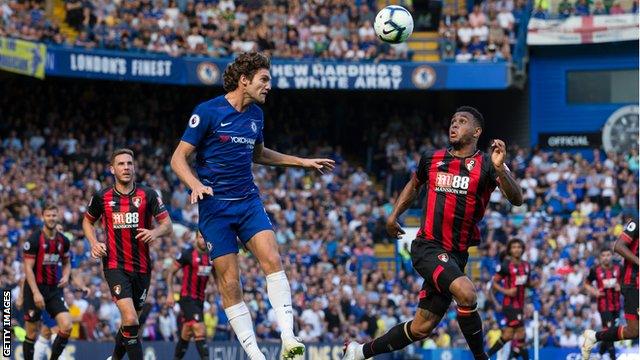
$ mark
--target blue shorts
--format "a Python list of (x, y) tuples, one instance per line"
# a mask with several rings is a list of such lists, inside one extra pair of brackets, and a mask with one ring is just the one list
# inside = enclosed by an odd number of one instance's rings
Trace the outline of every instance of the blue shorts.
[(273, 230), (272, 224), (258, 195), (254, 195), (248, 198), (237, 200), (222, 200), (211, 197), (206, 197), (199, 201), (199, 228), (209, 248), (209, 260), (231, 253), (238, 253), (239, 249), (237, 239), (241, 240), (244, 245), (257, 233), (264, 230)]

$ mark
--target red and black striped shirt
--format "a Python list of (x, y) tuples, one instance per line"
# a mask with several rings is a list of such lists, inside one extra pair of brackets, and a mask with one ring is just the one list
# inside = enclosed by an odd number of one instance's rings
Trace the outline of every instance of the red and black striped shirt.
[(592, 284), (595, 280), (597, 289), (600, 290), (603, 295), (597, 298), (599, 312), (616, 312), (620, 311), (620, 291), (615, 289), (621, 278), (621, 274), (620, 266), (616, 264), (612, 264), (608, 268), (598, 265), (592, 267), (587, 278), (588, 283)]
[[(638, 237), (638, 221), (636, 219), (629, 222), (620, 236), (620, 240), (624, 242), (633, 254), (637, 256), (639, 255)], [(622, 284), (625, 286), (633, 286), (637, 289), (639, 287), (638, 266), (631, 262), (625, 259), (623, 270), (623, 279)]]
[(33, 269), (36, 279), (37, 285), (42, 285), (57, 286), (59, 279), (59, 264), (69, 261), (69, 257), (70, 241), (62, 234), (56, 231), (54, 238), (47, 238), (43, 230), (40, 230), (33, 233), (25, 242), (23, 246), (24, 254), (25, 258), (35, 259)]
[(182, 278), (181, 297), (189, 297), (196, 300), (204, 301), (206, 286), (211, 274), (212, 269), (207, 252), (200, 252), (195, 248), (187, 248), (178, 254), (176, 261), (182, 269), (183, 276)]
[(160, 197), (153, 189), (143, 186), (136, 185), (129, 194), (122, 194), (112, 187), (100, 191), (92, 197), (85, 216), (92, 223), (101, 218), (106, 236), (106, 250), (107, 254), (103, 259), (103, 268), (108, 269), (120, 269), (128, 272), (149, 273), (151, 269), (148, 244), (141, 240), (137, 240), (138, 229), (151, 229), (153, 218), (161, 220), (167, 217), (168, 213)]
[(517, 288), (516, 295), (512, 297), (505, 295), (503, 299), (503, 306), (518, 309), (523, 309), (524, 306), (525, 290), (529, 285), (531, 269), (530, 264), (525, 261), (521, 261), (517, 264), (510, 260), (504, 260), (497, 270), (495, 277), (499, 280), (502, 280), (502, 287), (507, 288), (505, 289)]
[(465, 158), (454, 157), (447, 149), (443, 149), (423, 155), (416, 171), (415, 176), (420, 185), (427, 184), (427, 191), (420, 228), (417, 234), (418, 238), (438, 243), (445, 251), (466, 251), (471, 246), (479, 244), (480, 240), (480, 232), (476, 224), (483, 218), (490, 195), (497, 186), (497, 175), (492, 163), (488, 154), (478, 151), (472, 156)]

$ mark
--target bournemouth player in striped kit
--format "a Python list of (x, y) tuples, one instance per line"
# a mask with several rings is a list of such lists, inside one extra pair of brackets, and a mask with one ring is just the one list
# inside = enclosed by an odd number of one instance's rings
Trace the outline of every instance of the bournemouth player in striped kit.
[[(56, 229), (58, 222), (58, 208), (54, 205), (45, 205), (42, 215), (44, 224), (42, 229), (36, 232), (23, 244), (24, 258), (24, 269), (26, 280), (24, 285), (23, 306), (25, 320), (26, 336), (23, 348), (25, 360), (32, 360), (34, 356), (34, 345), (39, 329), (42, 310), (46, 310), (50, 317), (54, 319), (59, 327), (56, 339), (53, 344), (50, 359), (58, 359), (67, 343), (71, 330), (72, 324), (70, 315), (63, 298), (63, 289), (69, 282), (71, 271), (69, 256), (70, 241), (60, 232)], [(61, 264), (62, 266), (61, 277), (58, 271)]]
[(528, 351), (526, 347), (525, 331), (523, 319), (524, 315), (525, 295), (525, 291), (526, 287), (535, 287), (536, 283), (531, 280), (531, 268), (530, 264), (522, 259), (525, 248), (523, 240), (517, 239), (511, 239), (507, 244), (507, 257), (499, 266), (493, 279), (493, 289), (499, 292), (503, 293), (502, 310), (506, 320), (506, 328), (503, 329), (501, 337), (492, 347), (488, 353), (490, 357), (501, 349), (508, 341), (513, 340), (512, 347), (512, 352), (515, 357), (521, 356), (525, 360), (529, 359)]
[[(112, 154), (110, 169), (115, 179), (114, 186), (103, 189), (93, 196), (83, 219), (83, 231), (91, 245), (91, 253), (93, 257), (102, 259), (104, 274), (114, 300), (121, 314), (122, 323), (116, 337), (112, 360), (121, 359), (126, 352), (131, 360), (142, 360), (142, 349), (138, 334), (140, 313), (145, 302), (150, 282), (151, 263), (149, 253), (149, 245), (160, 237), (170, 235), (172, 231), (172, 223), (159, 195), (152, 189), (135, 183), (135, 171), (133, 151), (126, 149), (118, 149)], [(101, 218), (106, 238), (104, 243), (98, 241), (93, 224)], [(152, 224), (154, 219), (160, 224), (154, 229)]]
[(598, 332), (589, 329), (584, 331), (581, 347), (582, 358), (588, 360), (593, 347), (598, 342), (612, 342), (629, 339), (638, 339), (639, 301), (639, 279), (638, 275), (639, 269), (639, 241), (638, 220), (637, 217), (627, 223), (621, 235), (614, 245), (614, 251), (624, 258), (624, 263), (621, 276), (621, 290), (624, 300), (624, 309), (626, 326), (612, 326)]
[(449, 130), (450, 148), (438, 150), (422, 156), (416, 172), (402, 191), (387, 222), (387, 233), (396, 238), (404, 233), (397, 221), (398, 217), (413, 203), (422, 186), (426, 186), (426, 197), (420, 229), (411, 247), (412, 265), (425, 280), (419, 295), (420, 302), (414, 319), (395, 326), (382, 336), (366, 344), (350, 343), (345, 350), (344, 360), (359, 360), (401, 349), (414, 342), (428, 337), (442, 318), (454, 299), (457, 305), (458, 323), (475, 359), (488, 359), (485, 352), (481, 318), (477, 311), (477, 297), (475, 285), (464, 273), (468, 255), (468, 248), (480, 243), (480, 232), (477, 225), (483, 216), (491, 194), (498, 185), (511, 204), (520, 205), (523, 197), (520, 187), (505, 165), (506, 145), (502, 140), (492, 140), (491, 153), (487, 154), (477, 149), (477, 143), (483, 128), (483, 116), (474, 108), (465, 106), (458, 109), (452, 117)]
[[(599, 263), (591, 268), (588, 276), (584, 284), (586, 291), (597, 299), (598, 308), (604, 328), (611, 328), (616, 326), (620, 309), (620, 303), (622, 272), (619, 265), (612, 263), (612, 253), (610, 248), (604, 248), (600, 250), (599, 259)], [(601, 357), (605, 352), (609, 352), (610, 359), (616, 359), (614, 343), (610, 341), (603, 341), (600, 346), (599, 353)]]
[(212, 273), (212, 266), (209, 261), (207, 246), (200, 232), (196, 232), (196, 247), (188, 247), (178, 254), (171, 270), (167, 278), (167, 305), (173, 307), (175, 303), (173, 292), (174, 277), (177, 272), (182, 270), (182, 279), (179, 305), (181, 314), (182, 326), (180, 337), (176, 346), (174, 359), (182, 359), (188, 348), (190, 338), (193, 337), (201, 359), (209, 359), (208, 350), (205, 340), (204, 310), (205, 290)]

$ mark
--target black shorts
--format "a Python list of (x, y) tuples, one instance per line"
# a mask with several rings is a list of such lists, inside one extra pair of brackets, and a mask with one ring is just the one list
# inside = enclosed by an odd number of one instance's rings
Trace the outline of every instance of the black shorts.
[(109, 286), (114, 301), (126, 298), (132, 298), (136, 311), (141, 310), (145, 302), (150, 282), (150, 274), (130, 272), (126, 272), (120, 269), (108, 269), (104, 271), (105, 278)]
[(621, 290), (622, 294), (624, 298), (624, 307), (625, 319), (630, 320), (639, 320), (639, 291), (637, 287), (631, 286), (623, 286)]
[(203, 309), (204, 302), (190, 297), (182, 297), (179, 302), (181, 312), (182, 322), (185, 324), (196, 322), (204, 322)]
[(523, 322), (524, 316), (523, 309), (519, 308), (514, 308), (506, 305), (503, 309), (503, 314), (505, 318), (507, 327), (518, 328), (524, 326)]
[[(43, 297), (45, 304), (45, 310), (47, 311), (51, 318), (54, 318), (60, 313), (69, 311), (64, 301), (63, 294), (63, 289), (56, 286), (42, 285), (38, 285), (39, 290)], [(41, 320), (41, 310), (36, 307), (32, 291), (29, 285), (25, 283), (24, 288), (23, 304), (24, 320), (30, 322), (37, 322)]]
[(443, 316), (451, 304), (452, 298), (449, 288), (452, 282), (460, 277), (465, 276), (464, 270), (468, 259), (468, 252), (447, 252), (438, 245), (432, 242), (421, 239), (416, 239), (412, 242), (411, 249), (411, 257), (413, 266), (420, 275), (425, 279), (419, 295), (419, 308), (426, 310), (440, 316)]
[(603, 311), (605, 312), (600, 312), (601, 319), (603, 328), (609, 328), (617, 326), (617, 320), (619, 311), (617, 312)]

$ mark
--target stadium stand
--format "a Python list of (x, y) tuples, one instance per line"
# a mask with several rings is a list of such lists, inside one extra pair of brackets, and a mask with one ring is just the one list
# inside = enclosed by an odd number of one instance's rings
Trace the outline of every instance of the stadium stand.
[[(191, 106), (205, 95), (200, 88), (159, 91), (152, 86), (56, 81), (37, 83), (5, 78), (0, 85), (4, 95), (0, 100), (0, 178), (0, 285), (17, 293), (17, 284), (22, 277), (20, 244), (39, 224), (38, 213), (46, 199), (53, 199), (62, 207), (64, 231), (72, 237), (72, 262), (75, 274), (90, 284), (87, 296), (67, 290), (66, 298), (75, 320), (72, 338), (94, 341), (113, 341), (113, 331), (119, 327), (119, 314), (102, 280), (99, 262), (90, 259), (87, 244), (79, 224), (91, 193), (112, 181), (106, 165), (108, 153), (119, 145), (133, 148), (138, 155), (138, 179), (155, 189), (163, 198), (176, 225), (175, 237), (160, 240), (153, 252), (154, 270), (149, 299), (152, 309), (143, 331), (144, 340), (176, 340), (176, 309), (166, 307), (164, 275), (178, 251), (190, 241), (198, 211), (187, 203), (188, 194), (166, 165), (175, 140), (179, 138)], [(265, 106), (265, 113), (275, 119), (264, 135), (268, 144), (278, 133), (279, 147), (286, 150), (306, 143), (307, 155), (330, 156), (340, 165), (333, 174), (321, 176), (294, 169), (280, 170), (257, 166), (254, 173), (282, 249), (293, 292), (297, 326), (304, 341), (338, 342), (350, 338), (363, 342), (412, 317), (421, 283), (406, 260), (398, 264), (400, 271), (376, 265), (376, 246), (389, 243), (384, 231), (384, 220), (399, 189), (417, 165), (421, 151), (446, 145), (446, 119), (435, 119), (428, 113), (415, 113), (401, 121), (379, 121), (380, 141), (366, 140), (358, 146), (372, 150), (370, 163), (351, 163), (348, 159), (361, 157), (324, 144), (322, 113), (306, 132), (296, 131), (306, 118), (292, 115), (328, 107), (320, 101), (311, 104), (275, 95)], [(542, 281), (526, 308), (528, 339), (532, 339), (531, 315), (535, 308), (541, 315), (541, 347), (575, 347), (578, 336), (584, 328), (599, 328), (601, 324), (593, 301), (579, 289), (600, 246), (619, 236), (624, 217), (638, 209), (638, 151), (625, 155), (605, 154), (596, 150), (591, 161), (579, 155), (511, 147), (509, 166), (516, 172), (525, 192), (526, 204), (510, 210), (499, 191), (494, 192), (482, 226), (484, 240), (470, 266), (479, 289), (479, 301), (489, 338), (494, 339), (502, 316), (488, 285), (508, 238), (518, 236), (527, 243), (526, 257), (534, 266), (534, 272)], [(264, 291), (264, 280), (253, 257), (243, 253), (242, 272), (245, 300), (254, 317), (259, 339), (276, 342), (280, 337)], [(208, 339), (224, 340), (232, 338), (216, 288), (211, 284), (207, 296), (205, 325)], [(434, 335), (418, 346), (444, 348), (465, 345), (452, 308)], [(391, 107), (376, 116), (382, 119), (400, 119)], [(357, 121), (355, 112), (345, 115), (344, 121)], [(414, 213), (403, 220), (409, 224)]]
[(261, 51), (277, 58), (308, 58), (357, 60), (409, 60), (413, 52), (406, 43), (390, 45), (377, 42), (372, 27), (376, 9), (363, 2), (357, 7), (354, 2), (338, 1), (324, 4), (304, 1), (277, 2), (227, 1), (169, 2), (145, 0), (117, 2), (99, 0), (85, 1), (67, 0), (64, 5), (51, 19), (44, 17), (43, 3), (36, 1), (3, 3), (0, 7), (0, 35), (77, 48), (119, 50), (168, 54), (172, 56), (188, 55), (193, 56), (225, 57), (245, 51)]

